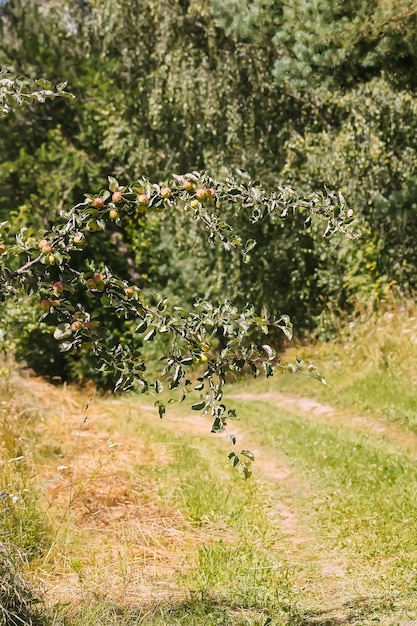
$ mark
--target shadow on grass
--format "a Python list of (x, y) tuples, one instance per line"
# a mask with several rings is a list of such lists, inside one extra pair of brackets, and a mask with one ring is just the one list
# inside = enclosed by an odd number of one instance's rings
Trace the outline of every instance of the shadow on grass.
[[(414, 594), (407, 594), (407, 596), (393, 595), (359, 597), (349, 601), (338, 607), (337, 606), (321, 611), (305, 611), (301, 614), (293, 619), (289, 619), (288, 626), (346, 626), (351, 625), (362, 626), (366, 624), (395, 624), (395, 626), (417, 626), (417, 621), (403, 616), (406, 609), (404, 606), (401, 607), (397, 604), (406, 597), (409, 598)], [(413, 607), (408, 607), (417, 613), (417, 604), (414, 598)]]
[(396, 604), (401, 598), (397, 596), (371, 597), (362, 597), (322, 611), (298, 611), (284, 603), (280, 609), (276, 606), (270, 610), (264, 606), (243, 605), (205, 595), (200, 597), (194, 596), (187, 600), (176, 600), (151, 603), (144, 606), (127, 608), (105, 599), (96, 599), (76, 607), (64, 607), (62, 611), (57, 609), (54, 626), (137, 626), (141, 625), (156, 626), (171, 626), (175, 625), (188, 626), (346, 626), (350, 625), (361, 626), (373, 624), (395, 624), (395, 626), (417, 626), (417, 621), (407, 618)]

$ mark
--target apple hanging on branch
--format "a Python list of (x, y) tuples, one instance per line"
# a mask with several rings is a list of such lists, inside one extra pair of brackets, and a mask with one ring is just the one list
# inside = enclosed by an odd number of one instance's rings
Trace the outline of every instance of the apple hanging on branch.
[[(108, 187), (93, 195), (87, 194), (84, 201), (61, 213), (51, 230), (36, 235), (23, 227), (12, 240), (7, 222), (0, 224), (0, 298), (18, 298), (25, 293), (39, 297), (40, 323), (53, 311), (57, 322), (53, 334), (64, 352), (74, 353), (83, 346), (88, 346), (97, 360), (97, 368), (114, 375), (116, 392), (134, 388), (143, 393), (161, 394), (166, 384), (170, 391), (179, 390), (179, 401), (183, 401), (192, 390), (200, 394), (192, 409), (212, 416), (212, 432), (224, 432), (228, 421), (236, 419), (236, 412), (227, 406), (222, 396), (227, 376), (241, 377), (246, 370), (256, 376), (262, 368), (269, 377), (276, 367), (298, 371), (302, 368), (301, 363), (282, 365), (274, 349), (266, 341), (255, 345), (250, 338), (255, 328), (264, 336), (276, 327), (288, 338), (292, 338), (292, 325), (287, 315), (274, 319), (265, 308), (260, 314), (250, 304), (240, 311), (228, 300), (216, 306), (205, 300), (196, 301), (190, 311), (170, 306), (169, 301), (158, 294), (149, 303), (138, 286), (120, 278), (111, 267), (99, 267), (94, 259), (80, 262), (80, 251), (96, 232), (110, 230), (115, 220), (122, 225), (159, 211), (167, 220), (172, 212), (181, 210), (187, 219), (195, 221), (206, 231), (210, 242), (241, 255), (245, 263), (250, 263), (250, 254), (257, 243), (252, 239), (244, 241), (225, 219), (220, 209), (226, 204), (232, 207), (234, 214), (244, 213), (253, 224), (275, 213), (284, 220), (290, 212), (304, 210), (306, 224), (315, 217), (325, 220), (325, 235), (338, 231), (352, 237), (353, 218), (341, 195), (328, 191), (301, 198), (291, 187), (279, 187), (269, 194), (252, 181), (239, 182), (231, 175), (223, 182), (214, 180), (205, 173), (192, 172), (159, 185), (142, 178), (128, 186), (123, 186), (113, 177), (108, 178)], [(142, 337), (142, 343), (151, 342), (159, 333), (170, 336), (170, 347), (160, 360), (161, 368), (159, 375), (149, 372), (142, 350), (120, 342), (109, 352), (105, 337), (105, 329), (95, 318), (96, 302), (116, 316), (134, 322), (136, 335)], [(247, 478), (250, 474), (253, 457), (247, 450), (237, 454), (234, 448), (229, 457), (234, 465), (240, 467)], [(213, 340), (221, 335), (224, 348), (215, 351), (211, 348)], [(165, 404), (157, 398), (156, 403), (161, 418), (165, 413)], [(195, 381), (196, 364), (200, 374)], [(318, 374), (304, 372), (321, 380)], [(231, 434), (230, 439), (235, 449), (235, 439)], [(80, 301), (80, 292), (88, 296)]]

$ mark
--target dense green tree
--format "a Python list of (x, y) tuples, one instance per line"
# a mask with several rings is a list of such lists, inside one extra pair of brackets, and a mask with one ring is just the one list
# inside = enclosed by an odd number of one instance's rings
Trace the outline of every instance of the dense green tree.
[[(228, 204), (221, 207), (224, 218), (246, 237), (258, 240), (250, 265), (224, 251), (214, 250), (205, 236), (177, 212), (164, 222), (157, 213), (144, 223), (114, 224), (107, 234), (98, 234), (92, 251), (87, 249), (80, 262), (94, 253), (99, 262), (117, 264), (119, 276), (188, 303), (207, 293), (219, 303), (226, 292), (242, 307), (248, 299), (260, 307), (266, 303), (274, 314), (290, 313), (299, 331), (312, 329), (327, 310), (350, 310), (358, 299), (378, 298), (393, 279), (405, 293), (416, 289), (415, 227), (416, 105), (416, 13), (413, 2), (352, 1), (347, 3), (298, 0), (290, 4), (272, 0), (155, 1), (115, 0), (60, 3), (36, 0), (9, 0), (0, 5), (1, 31), (0, 63), (14, 66), (15, 71), (33, 77), (46, 75), (55, 82), (66, 79), (77, 98), (73, 101), (55, 101), (31, 110), (30, 120), (18, 109), (6, 118), (0, 138), (0, 216), (13, 217), (14, 229), (24, 225), (51, 227), (62, 209), (83, 199), (84, 189), (99, 191), (109, 171), (128, 185), (142, 175), (167, 182), (175, 171), (207, 170), (224, 182), (229, 175), (223, 168), (246, 170), (260, 179), (269, 191), (289, 184), (308, 195), (319, 189), (341, 190), (360, 222), (362, 236), (348, 247), (341, 241), (328, 247), (321, 226), (306, 224), (304, 212), (295, 210), (286, 218), (285, 229), (276, 212), (256, 224)], [(237, 185), (245, 182), (245, 174), (234, 173)], [(117, 335), (127, 332), (121, 324), (112, 328)], [(189, 259), (198, 240), (198, 251)]]

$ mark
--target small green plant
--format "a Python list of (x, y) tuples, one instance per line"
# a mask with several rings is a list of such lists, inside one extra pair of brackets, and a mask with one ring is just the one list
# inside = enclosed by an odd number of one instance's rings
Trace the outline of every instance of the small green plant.
[(39, 501), (39, 487), (30, 476), (32, 467), (35, 436), (33, 431), (34, 423), (39, 417), (36, 411), (30, 407), (29, 400), (17, 392), (14, 379), (10, 373), (0, 377), (0, 538), (0, 542), (17, 545), (28, 560), (39, 556), (49, 547), (51, 540), (49, 521)]

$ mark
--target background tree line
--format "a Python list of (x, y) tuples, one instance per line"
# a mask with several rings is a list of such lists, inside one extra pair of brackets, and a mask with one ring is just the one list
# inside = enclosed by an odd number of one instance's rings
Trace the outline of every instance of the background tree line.
[[(166, 221), (158, 215), (120, 229), (116, 223), (110, 237), (98, 233), (86, 255), (117, 267), (119, 274), (135, 281), (145, 290), (162, 292), (183, 305), (208, 294), (214, 301), (229, 297), (242, 306), (247, 302), (268, 306), (273, 314), (289, 313), (298, 332), (327, 333), (329, 312), (352, 312), (357, 301), (378, 301), (393, 280), (406, 296), (416, 289), (417, 111), (417, 9), (413, 1), (335, 1), (217, 0), (131, 0), (62, 2), (33, 0), (5, 0), (0, 6), (0, 66), (11, 66), (17, 74), (68, 82), (77, 99), (52, 101), (30, 111), (14, 110), (2, 123), (0, 138), (0, 220), (12, 218), (14, 226), (50, 227), (63, 207), (80, 201), (85, 190), (100, 190), (109, 172), (127, 185), (141, 174), (161, 181), (176, 173), (201, 170), (225, 179), (225, 168), (240, 168), (236, 181), (244, 183), (246, 170), (270, 189), (289, 184), (307, 194), (325, 186), (342, 192), (360, 222), (361, 237), (347, 245), (340, 239), (329, 245), (319, 226), (304, 224), (303, 212), (293, 212), (283, 221), (277, 213), (255, 224), (225, 205), (225, 216), (244, 237), (258, 240), (250, 263), (215, 248), (179, 214)], [(89, 357), (81, 355), (75, 365), (58, 352), (57, 343), (38, 325), (31, 302), (23, 312), (21, 303), (8, 309), (17, 349), (37, 371), (75, 378), (92, 374)], [(123, 320), (108, 321), (116, 339), (130, 332)]]

